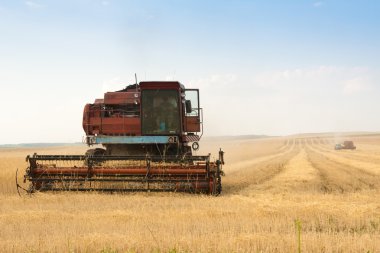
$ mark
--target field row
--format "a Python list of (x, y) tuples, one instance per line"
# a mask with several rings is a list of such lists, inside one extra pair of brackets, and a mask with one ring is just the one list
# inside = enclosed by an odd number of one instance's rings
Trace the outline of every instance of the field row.
[(238, 162), (232, 165), (228, 175), (225, 180), (225, 190), (226, 194), (235, 194), (238, 192), (243, 194), (256, 193), (262, 191), (282, 192), (287, 191), (336, 192), (352, 192), (364, 190), (376, 190), (380, 188), (380, 157), (372, 149), (367, 153), (364, 149), (350, 150), (334, 150), (334, 142), (329, 139), (324, 139), (306, 138), (304, 139), (289, 139), (275, 152), (258, 157), (253, 157), (249, 160)]

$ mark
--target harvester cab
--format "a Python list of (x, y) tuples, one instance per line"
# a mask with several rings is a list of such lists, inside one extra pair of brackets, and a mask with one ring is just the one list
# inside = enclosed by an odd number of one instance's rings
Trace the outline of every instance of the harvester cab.
[(103, 98), (95, 100), (93, 104), (85, 104), (83, 115), (83, 128), (86, 134), (85, 142), (88, 146), (99, 145), (104, 146), (89, 149), (84, 155), (39, 155), (27, 156), (29, 166), (26, 171), (25, 179), (31, 182), (30, 191), (63, 190), (85, 191), (89, 190), (110, 191), (183, 191), (199, 193), (220, 194), (222, 189), (221, 183), (222, 169), (224, 162), (223, 151), (219, 150), (219, 159), (215, 161), (210, 161), (210, 155), (199, 156), (191, 154), (199, 148), (199, 142), (203, 133), (203, 114), (200, 106), (198, 89), (186, 89), (180, 82), (140, 82), (118, 91), (105, 93)]

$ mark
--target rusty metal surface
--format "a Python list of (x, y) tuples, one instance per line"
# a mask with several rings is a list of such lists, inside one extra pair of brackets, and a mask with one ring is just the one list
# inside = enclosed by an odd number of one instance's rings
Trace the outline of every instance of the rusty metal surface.
[[(142, 109), (141, 100), (141, 92), (145, 90), (174, 90), (183, 95), (185, 88), (180, 82), (165, 81), (167, 82), (141, 82), (136, 88), (129, 88), (122, 91), (114, 92), (105, 92), (104, 98), (96, 99), (96, 103), (85, 105), (83, 115), (82, 125), (86, 135), (107, 135), (112, 136), (116, 135), (135, 136), (142, 136), (142, 122), (141, 113)], [(199, 116), (186, 116), (182, 103), (179, 103), (179, 116), (181, 125), (180, 132), (176, 133), (180, 140), (184, 142), (192, 142), (195, 137), (186, 137), (186, 132), (197, 133), (202, 132), (202, 121)], [(199, 137), (194, 141), (199, 141)]]
[(104, 94), (104, 104), (122, 105), (123, 104), (135, 104), (133, 103), (139, 104), (140, 102), (140, 93), (134, 90), (135, 91), (119, 92), (108, 92)]
[(175, 168), (149, 169), (138, 167), (123, 167), (119, 168), (105, 167), (96, 167), (92, 168), (84, 167), (75, 167), (71, 168), (59, 167), (45, 167), (41, 166), (41, 167), (34, 169), (33, 173), (37, 175), (47, 174), (54, 175), (66, 174), (85, 175), (146, 175), (148, 172), (148, 175), (177, 175), (175, 176), (184, 175), (196, 175), (200, 176), (202, 175), (206, 175), (207, 172), (205, 168), (200, 168), (198, 165), (196, 169), (192, 168), (181, 168), (178, 166)]
[(57, 191), (61, 190), (76, 191), (84, 191), (88, 190), (103, 191), (113, 191), (118, 192), (127, 191), (177, 191), (199, 193), (206, 193), (216, 195), (220, 194), (221, 189), (220, 176), (221, 167), (218, 162), (209, 162), (209, 156), (193, 156), (185, 158), (181, 158), (173, 156), (164, 157), (156, 156), (149, 157), (145, 156), (88, 156), (74, 155), (70, 156), (64, 155), (35, 155), (26, 157), (29, 164), (25, 178), (31, 183), (30, 188), (30, 192), (39, 191)]

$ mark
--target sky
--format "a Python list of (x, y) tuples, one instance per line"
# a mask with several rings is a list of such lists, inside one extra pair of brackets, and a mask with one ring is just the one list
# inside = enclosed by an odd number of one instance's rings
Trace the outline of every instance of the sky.
[(0, 0), (0, 103), (1, 109), (0, 144), (8, 144), (38, 142), (81, 142), (84, 132), (81, 125), (84, 105), (102, 97), (104, 92), (118, 90), (134, 82), (135, 72), (139, 81), (152, 80), (178, 80), (188, 88), (199, 88), (201, 105), (204, 110), (204, 136), (261, 134), (270, 135), (287, 135), (299, 133), (363, 131), (380, 131), (380, 1), (372, 0), (291, 1), (275, 0), (262, 1), (234, 0), (155, 1), (133, 0), (67, 0), (63, 1), (33, 0)]

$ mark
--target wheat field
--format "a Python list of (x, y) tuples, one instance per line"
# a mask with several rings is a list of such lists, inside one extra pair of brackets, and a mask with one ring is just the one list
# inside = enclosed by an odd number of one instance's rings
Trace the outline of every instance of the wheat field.
[[(83, 154), (87, 147), (13, 148), (0, 148), (0, 252), (298, 252), (297, 230), (294, 221), (301, 221), (301, 252), (380, 252), (380, 135), (357, 135), (347, 136), (328, 134), (315, 134), (261, 139), (225, 138), (211, 138), (202, 142), (198, 154), (217, 153), (220, 146), (226, 151), (222, 195), (217, 197), (179, 193), (139, 193), (117, 194), (95, 193), (40, 193), (18, 196), (15, 184), (15, 172), (18, 167), (20, 181), (26, 168), (25, 156), (36, 152), (40, 154)], [(354, 140), (358, 150), (334, 150), (334, 144), (344, 140)]]

